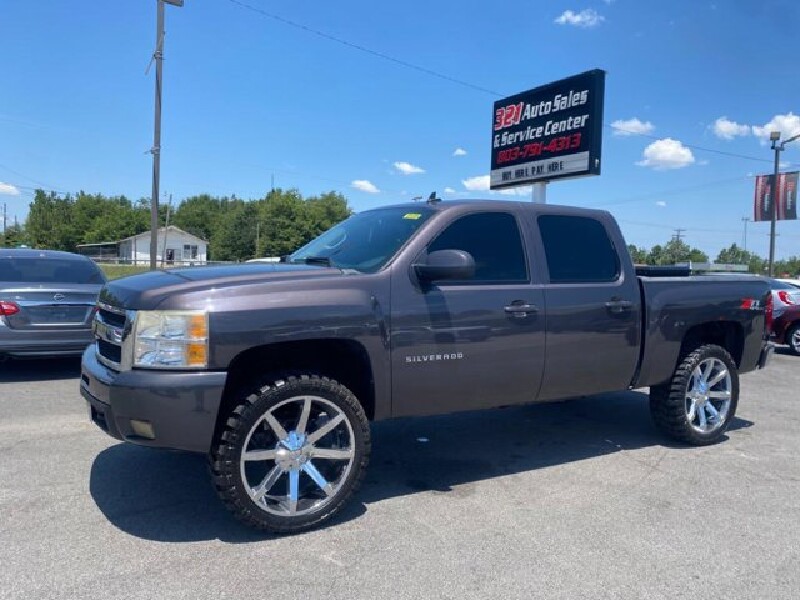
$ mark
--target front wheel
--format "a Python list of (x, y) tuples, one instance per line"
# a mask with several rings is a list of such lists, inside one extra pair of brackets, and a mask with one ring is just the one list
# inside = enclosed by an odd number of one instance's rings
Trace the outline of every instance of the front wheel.
[(706, 445), (718, 442), (723, 436), (736, 411), (739, 394), (739, 379), (736, 365), (729, 353), (722, 347), (715, 345), (703, 345), (687, 355), (678, 366), (668, 383), (651, 388), (650, 395), (651, 414), (657, 427), (672, 438), (693, 445)]
[(349, 390), (335, 381), (312, 375), (289, 377), (251, 390), (241, 396), (241, 402), (233, 409), (211, 453), (211, 470), (217, 492), (230, 511), (244, 523), (259, 529), (280, 533), (298, 532), (312, 527), (331, 517), (342, 507), (361, 482), (368, 462), (370, 447), (369, 423), (359, 402)]

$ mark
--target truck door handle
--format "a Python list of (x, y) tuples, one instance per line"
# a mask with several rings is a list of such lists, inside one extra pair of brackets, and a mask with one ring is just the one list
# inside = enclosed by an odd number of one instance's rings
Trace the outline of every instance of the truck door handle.
[(538, 307), (524, 302), (515, 302), (505, 307), (504, 311), (508, 314), (518, 318), (525, 318), (529, 314), (538, 312)]
[(620, 313), (630, 311), (634, 305), (631, 301), (623, 300), (617, 300), (612, 300), (605, 303), (605, 307), (612, 313)]

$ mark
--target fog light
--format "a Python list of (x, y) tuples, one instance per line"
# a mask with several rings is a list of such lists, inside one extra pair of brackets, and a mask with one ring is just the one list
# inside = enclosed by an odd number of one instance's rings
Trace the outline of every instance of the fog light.
[(135, 435), (151, 440), (155, 438), (154, 430), (152, 425), (150, 422), (138, 420), (131, 419), (130, 421), (131, 427)]

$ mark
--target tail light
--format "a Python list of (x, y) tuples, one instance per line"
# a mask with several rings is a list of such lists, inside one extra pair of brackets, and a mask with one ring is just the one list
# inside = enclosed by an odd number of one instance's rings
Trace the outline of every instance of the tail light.
[(794, 305), (795, 303), (792, 298), (792, 293), (784, 290), (780, 290), (782, 291), (778, 291), (778, 296), (781, 301), (785, 304), (790, 305)]
[(10, 316), (16, 314), (20, 312), (20, 307), (16, 303), (7, 301), (0, 301), (0, 316)]
[(766, 297), (765, 306), (765, 325), (767, 333), (770, 334), (772, 333), (773, 325), (773, 297), (772, 293), (768, 293)]

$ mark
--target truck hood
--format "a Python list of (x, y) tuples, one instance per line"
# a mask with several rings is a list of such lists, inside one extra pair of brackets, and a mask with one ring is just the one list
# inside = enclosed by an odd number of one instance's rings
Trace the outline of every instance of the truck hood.
[(123, 278), (107, 283), (100, 293), (99, 302), (115, 307), (136, 310), (150, 310), (157, 309), (164, 299), (170, 296), (206, 291), (212, 292), (233, 286), (315, 279), (342, 276), (343, 270), (321, 266), (286, 264), (242, 264), (240, 265), (198, 267), (153, 271)]

